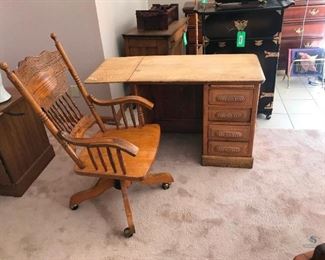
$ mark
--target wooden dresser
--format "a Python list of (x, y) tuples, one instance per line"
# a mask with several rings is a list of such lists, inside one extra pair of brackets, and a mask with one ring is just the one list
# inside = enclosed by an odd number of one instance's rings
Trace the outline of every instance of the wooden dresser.
[[(147, 122), (151, 121), (159, 123), (163, 132), (202, 132), (202, 86), (188, 85), (187, 86), (174, 84), (175, 85), (166, 85), (162, 84), (153, 88), (152, 85), (142, 85), (138, 89), (136, 94), (147, 98), (155, 104), (154, 111), (145, 111), (145, 117)], [(185, 53), (183, 42), (183, 34), (187, 29), (187, 18), (182, 18), (170, 24), (168, 30), (156, 31), (140, 31), (134, 28), (127, 33), (123, 34), (125, 51), (126, 56), (170, 55), (180, 55)]]
[(10, 89), (9, 91), (12, 96), (10, 100), (4, 103), (0, 104), (0, 188), (0, 195), (22, 196), (28, 188), (44, 169), (54, 156), (54, 150), (50, 144), (43, 125), (32, 109), (16, 90)]
[(320, 47), (320, 42), (325, 40), (325, 0), (296, 0), (294, 5), (285, 10), (284, 16), (280, 54), (278, 69), (287, 69), (288, 55), (288, 49), (291, 48)]

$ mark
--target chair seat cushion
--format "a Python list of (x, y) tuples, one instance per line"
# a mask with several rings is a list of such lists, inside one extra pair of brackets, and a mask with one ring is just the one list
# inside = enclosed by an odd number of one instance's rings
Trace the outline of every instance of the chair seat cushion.
[(97, 170), (93, 164), (86, 148), (81, 150), (79, 157), (85, 165), (85, 168), (79, 168), (76, 164), (75, 169), (75, 173), (82, 175), (105, 177), (116, 179), (143, 180), (145, 176), (148, 172), (155, 158), (158, 149), (160, 138), (160, 126), (157, 124), (147, 124), (141, 128), (135, 127), (137, 128), (132, 127), (125, 129), (109, 129), (103, 133), (101, 132), (96, 133), (93, 137), (102, 139), (103, 138), (120, 138), (128, 141), (137, 146), (139, 150), (136, 156), (134, 157), (124, 152), (122, 152), (127, 174), (124, 175), (119, 164), (116, 153), (116, 149), (110, 149), (116, 166), (116, 174), (113, 170), (106, 149), (102, 148), (100, 150), (105, 163), (107, 167), (106, 171), (102, 165), (100, 156), (95, 148), (90, 148), (97, 166)]

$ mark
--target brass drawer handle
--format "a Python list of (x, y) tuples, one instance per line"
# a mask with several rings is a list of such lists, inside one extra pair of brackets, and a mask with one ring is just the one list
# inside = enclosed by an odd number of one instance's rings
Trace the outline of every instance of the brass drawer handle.
[(315, 8), (314, 8), (310, 10), (309, 9), (309, 14), (312, 16), (314, 16), (318, 14), (319, 13), (319, 9)]
[(231, 96), (226, 95), (222, 96), (218, 96), (216, 97), (216, 101), (223, 102), (243, 102), (245, 101), (245, 97), (243, 96)]
[(295, 31), (297, 34), (301, 34), (304, 30), (300, 27), (301, 28), (297, 28)]
[(224, 147), (217, 146), (214, 150), (218, 152), (233, 153), (238, 153), (242, 150), (241, 149), (240, 147)]
[(248, 20), (238, 20), (234, 21), (234, 24), (238, 31), (242, 31), (246, 29), (244, 28), (246, 28), (248, 24)]
[(236, 138), (240, 138), (244, 135), (240, 132), (236, 131), (237, 132), (231, 131), (225, 131), (219, 130), (221, 131), (216, 131), (215, 134), (216, 137), (225, 137)]

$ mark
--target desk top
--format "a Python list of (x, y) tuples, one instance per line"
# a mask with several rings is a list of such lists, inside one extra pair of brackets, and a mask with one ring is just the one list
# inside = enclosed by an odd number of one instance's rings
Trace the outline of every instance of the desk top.
[(111, 58), (105, 61), (86, 79), (85, 83), (158, 83), (211, 83), (216, 82), (220, 83), (235, 82), (263, 82), (265, 78), (259, 62), (257, 56), (253, 54), (219, 54), (217, 55), (179, 55), (157, 56), (144, 56), (122, 57)]

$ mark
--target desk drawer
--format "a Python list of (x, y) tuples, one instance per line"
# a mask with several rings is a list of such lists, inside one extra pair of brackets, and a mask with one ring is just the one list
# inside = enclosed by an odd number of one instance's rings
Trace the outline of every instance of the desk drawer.
[(240, 107), (250, 107), (252, 106), (253, 94), (253, 90), (247, 89), (249, 90), (237, 89), (223, 89), (210, 87), (208, 95), (209, 97), (209, 104), (212, 105), (228, 106), (235, 107), (235, 106)]
[(209, 155), (229, 156), (250, 156), (249, 153), (249, 144), (246, 142), (225, 142), (213, 141), (209, 141), (208, 147), (208, 151)]
[(232, 125), (234, 126), (224, 125), (211, 125), (211, 123), (208, 127), (208, 136), (209, 140), (217, 140), (238, 141), (248, 141), (250, 136), (250, 126), (240, 126)]
[(215, 109), (210, 107), (208, 113), (208, 119), (209, 121), (228, 122), (250, 122), (251, 118), (251, 109)]

